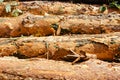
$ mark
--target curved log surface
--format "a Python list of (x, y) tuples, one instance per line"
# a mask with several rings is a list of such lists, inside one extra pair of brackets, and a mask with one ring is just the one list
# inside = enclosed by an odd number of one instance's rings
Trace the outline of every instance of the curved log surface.
[(120, 15), (118, 14), (98, 15), (94, 16), (86, 15), (73, 16), (75, 15), (61, 16), (52, 16), (54, 15), (45, 16), (35, 15), (27, 13), (18, 17), (12, 18), (0, 18), (1, 22), (0, 23), (0, 31), (3, 31), (1, 32), (0, 33), (0, 37), (20, 37), (21, 35), (26, 36), (34, 35), (35, 36), (42, 36), (55, 35), (72, 34), (99, 34), (104, 33), (119, 32), (120, 30)]
[[(52, 2), (48, 1), (33, 1), (29, 2), (22, 2), (18, 3), (18, 4), (15, 8), (16, 9), (18, 9), (22, 11), (23, 13), (23, 14), (27, 12), (31, 13), (37, 15), (35, 14), (40, 15), (45, 15), (47, 12), (47, 14), (58, 15), (64, 15), (71, 14), (75, 15), (84, 14), (92, 15), (105, 14), (111, 13), (111, 12), (120, 14), (120, 10), (112, 8), (111, 7), (110, 9), (108, 5), (105, 6), (107, 9), (103, 12), (100, 11), (100, 6), (102, 5), (97, 5), (81, 4), (75, 4), (69, 3), (63, 2), (65, 3), (59, 2), (55, 2), (57, 1)], [(0, 5), (0, 16), (8, 16), (10, 17), (14, 15), (11, 13), (6, 13), (5, 11), (5, 7), (6, 3), (2, 3), (4, 4)], [(13, 8), (14, 10), (14, 6)]]
[(71, 65), (70, 63), (66, 62), (64, 62), (60, 61), (56, 62), (52, 60), (40, 59), (38, 58), (34, 59), (26, 59), (28, 60), (14, 58), (12, 57), (2, 57), (4, 58), (0, 58), (0, 79), (3, 80), (30, 80), (28, 79), (37, 80), (43, 80), (41, 79), (48, 80), (87, 80), (85, 79), (90, 80), (96, 79), (103, 80), (116, 80), (120, 79), (120, 73), (119, 75), (120, 70), (119, 63), (112, 63), (104, 62), (99, 60), (93, 59), (91, 59), (85, 62), (76, 64), (77, 65)]
[[(101, 5), (97, 5), (79, 4), (55, 2), (43, 1), (33, 1), (31, 2), (21, 2), (16, 6), (11, 6), (13, 11), (13, 9), (19, 9), (23, 11), (23, 15), (16, 17), (11, 17), (14, 15), (11, 13), (5, 13), (5, 7), (6, 3), (0, 4), (0, 60), (0, 80), (119, 80), (120, 78), (120, 40), (120, 10), (109, 8), (108, 5), (103, 5), (107, 9), (101, 13), (100, 8)], [(100, 0), (98, 1), (104, 1)], [(106, 1), (108, 0), (103, 0)]]
[(58, 36), (40, 37), (28, 37), (10, 38), (1, 38), (0, 41), (0, 56), (16, 56), (20, 58), (26, 58), (39, 57), (51, 59), (58, 60), (64, 60), (64, 57), (70, 54), (70, 55), (74, 53), (71, 52), (71, 50), (78, 54), (79, 55), (81, 55), (81, 51), (84, 51), (86, 56), (90, 57), (91, 58), (95, 58), (90, 56), (93, 55), (97, 56), (96, 57), (94, 57), (102, 60), (115, 61), (119, 61), (120, 55), (120, 34), (119, 32), (117, 33), (106, 34), (92, 35), (87, 35), (69, 36)]

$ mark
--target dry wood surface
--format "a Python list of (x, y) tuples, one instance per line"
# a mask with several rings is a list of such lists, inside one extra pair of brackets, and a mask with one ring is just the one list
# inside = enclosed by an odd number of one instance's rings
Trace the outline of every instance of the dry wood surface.
[(76, 64), (77, 65), (72, 65), (69, 63), (58, 61), (49, 60), (36, 58), (30, 59), (19, 59), (12, 57), (2, 57), (4, 58), (0, 58), (0, 65), (3, 65), (1, 66), (0, 67), (0, 79), (3, 80), (87, 80), (85, 79), (89, 80), (93, 79), (100, 80), (119, 80), (120, 76), (119, 72), (120, 72), (119, 64), (115, 63), (111, 63), (105, 62), (99, 60), (93, 59), (91, 59), (85, 62)]
[[(26, 0), (26, 2), (18, 2), (18, 5), (12, 7), (12, 11), (17, 8), (23, 12), (18, 16), (14, 18), (12, 12), (7, 13), (5, 10), (7, 2), (0, 4), (0, 80), (119, 80), (120, 78), (120, 21), (120, 10), (114, 8), (110, 8), (107, 4), (106, 5), (94, 4), (86, 4), (66, 2), (50, 1), (30, 1), (30, 2)], [(102, 6), (106, 7), (106, 10), (102, 12), (100, 10), (101, 5)], [(100, 0), (106, 3), (106, 0)]]
[(20, 37), (21, 35), (26, 36), (34, 35), (35, 36), (43, 36), (54, 35), (71, 34), (99, 34), (104, 33), (119, 32), (120, 30), (120, 14), (116, 14), (100, 15), (93, 16), (91, 15), (80, 15), (76, 16), (72, 15), (64, 16), (52, 16), (54, 15), (45, 16), (35, 15), (27, 13), (18, 17), (12, 18), (0, 18), (1, 22), (0, 23), (0, 30), (3, 32), (0, 32), (0, 37)]

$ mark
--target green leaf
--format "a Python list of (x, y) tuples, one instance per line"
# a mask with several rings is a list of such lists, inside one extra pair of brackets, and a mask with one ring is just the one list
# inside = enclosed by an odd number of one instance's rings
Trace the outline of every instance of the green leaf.
[(104, 12), (107, 8), (104, 6), (100, 6), (100, 12)]
[(22, 12), (20, 9), (16, 9), (12, 11), (12, 15), (15, 17), (19, 16)]
[(50, 26), (56, 30), (58, 29), (59, 25), (55, 23)]
[(111, 7), (115, 7), (119, 9), (120, 9), (120, 3), (119, 5), (118, 1), (114, 1), (108, 5)]
[(11, 5), (10, 4), (6, 4), (5, 9), (7, 13), (10, 12), (11, 12)]

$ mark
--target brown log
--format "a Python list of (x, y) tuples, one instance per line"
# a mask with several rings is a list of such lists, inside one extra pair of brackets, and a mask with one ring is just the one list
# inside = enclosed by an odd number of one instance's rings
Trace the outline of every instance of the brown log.
[(94, 16), (84, 15), (74, 16), (70, 15), (66, 16), (51, 16), (53, 15), (46, 16), (42, 16), (29, 14), (25, 14), (23, 15), (18, 17), (12, 18), (1, 18), (0, 29), (0, 37), (18, 37), (22, 35), (27, 36), (33, 35), (34, 36), (41, 36), (54, 35), (56, 33), (57, 35), (66, 34), (74, 33), (84, 34), (98, 34), (102, 33), (119, 32), (120, 30), (120, 18), (119, 14), (115, 14), (103, 15), (99, 16), (101, 15)]
[[(96, 16), (81, 15), (77, 16), (71, 16), (65, 17), (65, 19), (59, 23), (60, 26), (62, 30), (61, 29), (61, 34), (63, 29), (64, 32), (66, 29), (66, 32), (74, 33), (77, 34), (75, 33), (84, 34), (94, 34), (107, 33), (114, 32), (118, 31), (119, 32), (120, 23), (120, 19), (116, 18), (110, 18), (106, 17), (109, 15), (105, 15), (100, 17), (100, 15)], [(108, 14), (111, 15), (113, 14)]]
[[(33, 14), (41, 15), (45, 15), (45, 13), (58, 15), (65, 14), (76, 14), (74, 15), (78, 14), (76, 15), (80, 14), (84, 14), (97, 15), (103, 13), (103, 14), (107, 14), (113, 12), (120, 13), (120, 10), (116, 9), (113, 9), (109, 8), (106, 4), (107, 10), (103, 12), (100, 12), (100, 6), (102, 5), (95, 5), (81, 4), (77, 4), (65, 3), (57, 2), (41, 1), (34, 1), (32, 2), (20, 2), (18, 6), (16, 6), (16, 8), (21, 10), (26, 13), (27, 12), (29, 12)], [(12, 13), (6, 13), (5, 10), (5, 4), (7, 3), (2, 3), (4, 4), (0, 6), (0, 16), (13, 16)]]
[[(13, 15), (10, 13), (5, 13), (5, 5), (0, 5), (0, 12), (1, 16), (10, 16), (7, 18), (0, 17), (0, 52), (0, 80), (57, 80), (118, 80), (120, 77), (120, 73), (119, 75), (120, 70), (119, 63), (113, 63), (101, 61), (101, 60), (114, 61), (120, 62), (120, 18), (119, 11), (112, 13), (111, 9), (107, 9), (102, 15), (99, 11), (100, 6), (96, 5), (92, 6), (93, 5), (77, 4), (66, 3), (54, 2), (47, 2), (38, 1), (34, 2), (22, 2), (15, 8), (23, 10), (23, 15), (18, 17), (10, 18)], [(70, 34), (72, 35), (56, 36), (49, 36), (47, 35), (61, 35), (64, 34)], [(85, 62), (81, 63), (75, 63), (80, 60), (88, 60)], [(65, 62), (65, 60), (72, 61), (72, 64), (76, 64), (72, 66), (70, 62)], [(48, 37), (33, 37), (35, 36), (48, 36)], [(97, 34), (99, 33), (110, 33), (108, 34)], [(82, 35), (73, 35), (79, 33)], [(33, 13), (31, 14), (26, 13), (26, 12)], [(57, 14), (63, 14), (58, 16)], [(93, 35), (87, 35), (91, 33)], [(9, 57), (13, 55), (15, 57)], [(86, 33), (86, 35), (82, 34)], [(31, 15), (36, 14), (38, 15)], [(74, 14), (76, 15), (69, 15)]]
[(38, 36), (44, 36), (52, 34), (54, 34), (54, 29), (50, 26), (52, 25), (47, 22), (47, 21), (39, 19), (38, 21), (37, 18), (29, 16), (23, 15), (25, 16), (22, 16), (14, 18), (1, 18), (1, 20), (3, 20), (0, 24), (0, 28), (1, 32), (0, 33), (0, 37), (11, 37), (9, 36), (14, 37), (20, 36), (22, 35), (27, 36), (31, 35)]
[[(73, 54), (71, 51), (72, 50), (78, 54), (81, 55), (80, 51), (84, 51), (86, 56), (90, 57), (90, 54), (91, 55), (95, 55), (97, 59), (106, 60), (110, 61), (119, 60), (120, 54), (120, 35), (119, 31), (118, 33), (105, 34), (95, 35), (85, 35), (79, 36), (81, 35), (75, 36), (59, 36), (41, 37), (29, 37), (11, 38), (1, 38), (0, 41), (0, 56), (6, 56), (11, 55), (16, 56), (20, 58), (24, 58), (39, 57), (47, 58), (57, 60), (63, 60), (64, 57), (70, 54), (70, 55)], [(91, 57), (92, 58), (94, 58), (95, 57)]]
[(41, 79), (48, 80), (87, 80), (94, 80), (92, 79), (101, 80), (116, 80), (120, 79), (120, 73), (119, 75), (120, 70), (120, 66), (119, 63), (112, 63), (104, 62), (99, 60), (91, 59), (85, 62), (76, 64), (77, 65), (71, 65), (71, 64), (67, 62), (57, 61), (42, 59), (37, 58), (29, 59), (19, 59), (12, 57), (3, 57), (5, 58), (0, 58), (0, 79), (3, 80), (31, 80), (29, 79), (36, 80), (43, 80)]

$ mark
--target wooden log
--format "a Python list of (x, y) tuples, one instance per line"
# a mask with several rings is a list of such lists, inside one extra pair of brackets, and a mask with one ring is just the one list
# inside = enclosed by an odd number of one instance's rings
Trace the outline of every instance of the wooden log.
[[(71, 56), (73, 53), (71, 50), (75, 52), (80, 55), (81, 55), (81, 51), (84, 51), (86, 56), (91, 57), (89, 56), (94, 55), (97, 57), (94, 57), (102, 60), (106, 60), (110, 61), (119, 60), (120, 54), (120, 35), (119, 31), (118, 33), (105, 34), (95, 35), (85, 35), (79, 36), (81, 35), (75, 36), (59, 36), (41, 37), (30, 37), (12, 38), (1, 38), (0, 41), (0, 56), (6, 56), (11, 55), (16, 56), (20, 58), (24, 58), (24, 57), (28, 58), (35, 57), (40, 57), (52, 59), (57, 60), (63, 60), (64, 57), (70, 54)], [(93, 56), (92, 58), (94, 58)]]
[[(42, 36), (53, 35), (57, 34), (58, 35), (74, 33), (75, 34), (98, 34), (102, 33), (119, 32), (120, 30), (120, 16), (116, 14), (102, 15), (94, 16), (83, 15), (75, 16), (70, 15), (68, 16), (51, 16), (53, 15), (48, 16), (44, 16), (34, 15), (28, 13), (21, 16), (13, 18), (0, 18), (1, 21), (0, 26), (0, 37), (18, 37), (22, 35), (27, 36), (33, 35), (34, 36)], [(110, 17), (108, 16), (110, 15)]]
[[(82, 15), (84, 16), (78, 15), (80, 16), (71, 16), (65, 17), (65, 19), (59, 23), (60, 28), (61, 26), (61, 32), (62, 34), (66, 29), (66, 32), (74, 33), (77, 34), (75, 33), (82, 34), (93, 34), (108, 33), (112, 32), (116, 31), (114, 32), (118, 31), (119, 33), (119, 29), (120, 23), (119, 21), (120, 19), (114, 18), (115, 19), (106, 17), (105, 18), (106, 14), (103, 18), (103, 16), (100, 17), (98, 14), (98, 16), (94, 16)], [(62, 29), (63, 31), (62, 33)], [(112, 26), (113, 25), (115, 26)]]
[[(96, 5), (80, 4), (75, 4), (67, 3), (57, 2), (41, 1), (32, 1), (30, 2), (20, 2), (18, 6), (15, 6), (15, 9), (19, 9), (22, 10), (23, 13), (29, 12), (33, 14), (41, 15), (45, 15), (47, 12), (47, 14), (60, 15), (68, 14), (72, 14), (76, 15), (77, 13), (77, 15), (82, 14), (86, 14), (93, 15), (102, 14), (100, 13), (107, 14), (113, 12), (120, 13), (120, 10), (116, 9), (109, 8), (106, 4), (106, 8), (107, 8), (106, 10), (102, 12), (100, 10), (100, 6), (102, 5)], [(5, 4), (7, 3), (2, 3), (4, 4), (0, 6), (0, 16), (13, 16), (11, 11), (11, 13), (6, 13), (5, 10)]]
[(14, 37), (20, 36), (22, 35), (27, 36), (31, 35), (42, 36), (53, 34), (54, 34), (54, 30), (48, 22), (44, 20), (39, 19), (38, 21), (36, 17), (35, 20), (33, 16), (31, 19), (31, 16), (27, 16), (25, 15), (23, 16), (22, 16), (14, 18), (1, 18), (1, 20), (3, 20), (0, 24), (1, 24), (0, 31), (1, 29), (0, 36), (1, 37), (11, 37), (9, 36)]
[(104, 79), (111, 80), (109, 79), (116, 80), (120, 78), (120, 73), (119, 75), (120, 70), (120, 66), (119, 63), (112, 63), (104, 62), (99, 60), (91, 59), (85, 62), (76, 64), (77, 65), (71, 65), (71, 64), (67, 62), (57, 61), (42, 59), (37, 58), (29, 59), (19, 59), (12, 57), (3, 57), (5, 58), (0, 58), (0, 79), (3, 80), (24, 80), (22, 79), (27, 80), (31, 79), (34, 80), (43, 80), (41, 79), (48, 80), (50, 79), (53, 80), (86, 80), (86, 79), (89, 80), (97, 79), (102, 80)]

